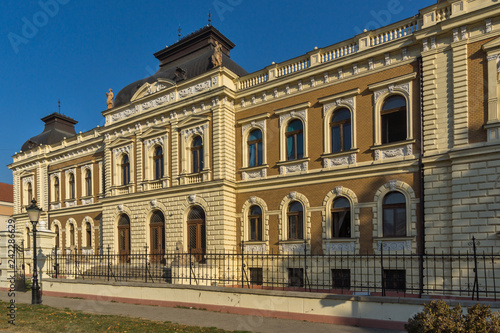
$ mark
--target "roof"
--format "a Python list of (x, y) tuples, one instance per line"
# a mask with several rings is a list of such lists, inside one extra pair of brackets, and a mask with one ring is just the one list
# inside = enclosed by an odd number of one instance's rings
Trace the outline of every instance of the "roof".
[(160, 68), (155, 74), (147, 78), (132, 83), (123, 88), (116, 96), (114, 103), (114, 107), (122, 106), (128, 103), (140, 87), (146, 83), (155, 83), (159, 78), (169, 80), (175, 83), (198, 76), (214, 68), (211, 59), (214, 52), (216, 41), (222, 46), (222, 66), (227, 68), (239, 76), (243, 76), (249, 73), (240, 66), (229, 57), (230, 50), (234, 47), (233, 43), (212, 26), (207, 26), (185, 37), (174, 44), (154, 54), (154, 55), (160, 62)]
[(0, 183), (0, 201), (5, 202), (13, 203), (14, 202), (13, 197), (13, 185), (4, 183)]
[(45, 126), (44, 131), (40, 134), (31, 138), (22, 145), (21, 151), (27, 151), (36, 147), (42, 144), (47, 145), (53, 144), (61, 141), (65, 138), (68, 138), (76, 135), (75, 129), (74, 127), (78, 122), (75, 120), (62, 114), (57, 113), (53, 113), (49, 115), (41, 119), (41, 120), (45, 122)]

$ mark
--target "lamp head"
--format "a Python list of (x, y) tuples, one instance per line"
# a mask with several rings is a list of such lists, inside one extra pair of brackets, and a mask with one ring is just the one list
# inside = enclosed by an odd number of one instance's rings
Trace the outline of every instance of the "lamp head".
[(30, 206), (26, 208), (26, 209), (30, 222), (38, 222), (42, 211), (36, 204), (36, 200), (34, 199), (33, 199)]

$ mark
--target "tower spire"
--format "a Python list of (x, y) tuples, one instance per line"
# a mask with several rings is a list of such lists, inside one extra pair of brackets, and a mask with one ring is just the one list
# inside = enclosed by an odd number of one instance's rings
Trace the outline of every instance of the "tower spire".
[(178, 34), (178, 41), (180, 41), (181, 37), (181, 26), (179, 23)]
[(58, 104), (59, 114), (61, 114), (61, 103), (59, 98), (58, 100)]
[(212, 17), (211, 13), (211, 9), (209, 9), (209, 14), (208, 15), (209, 19), (208, 20), (209, 24), (207, 25), (211, 26), (211, 15)]

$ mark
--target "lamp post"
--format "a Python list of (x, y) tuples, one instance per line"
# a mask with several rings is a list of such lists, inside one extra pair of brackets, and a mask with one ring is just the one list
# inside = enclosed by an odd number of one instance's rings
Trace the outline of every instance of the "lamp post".
[(36, 201), (37, 200), (33, 199), (30, 206), (26, 208), (29, 219), (32, 224), (33, 228), (33, 274), (32, 297), (32, 304), (41, 304), (42, 300), (40, 291), (40, 287), (38, 282), (37, 265), (37, 247), (36, 242), (37, 238), (36, 233), (37, 231), (36, 226), (39, 220), (41, 213), (42, 209), (41, 209), (36, 205)]

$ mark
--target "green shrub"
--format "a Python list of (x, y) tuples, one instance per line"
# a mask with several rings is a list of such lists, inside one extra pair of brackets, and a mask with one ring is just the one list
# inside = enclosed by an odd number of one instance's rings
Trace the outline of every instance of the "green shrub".
[(460, 332), (475, 333), (500, 333), (500, 313), (492, 313), (489, 306), (478, 304), (468, 308), (466, 316), (462, 312), (462, 307), (459, 305), (451, 309), (446, 302), (440, 300), (438, 301), (432, 301), (428, 304), (424, 304), (424, 310), (411, 318), (404, 328), (410, 333), (456, 333)]

